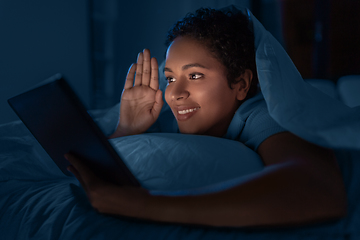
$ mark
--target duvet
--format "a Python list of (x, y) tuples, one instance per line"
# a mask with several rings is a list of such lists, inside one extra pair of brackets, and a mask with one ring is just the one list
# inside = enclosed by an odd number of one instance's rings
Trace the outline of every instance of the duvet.
[[(299, 228), (289, 228), (272, 230), (260, 229), (215, 228), (197, 226), (165, 224), (99, 214), (91, 207), (83, 190), (75, 178), (66, 176), (61, 172), (20, 121), (0, 126), (0, 239), (346, 239), (357, 239), (360, 235), (358, 228), (360, 221), (360, 170), (359, 151), (338, 151), (338, 158), (342, 160), (341, 164), (349, 196), (349, 215), (341, 220)], [(211, 191), (217, 191), (239, 183), (253, 173), (262, 169), (261, 161), (255, 152), (242, 145), (234, 150), (233, 144), (239, 143), (224, 139), (200, 136), (184, 136), (180, 134), (145, 134), (113, 142), (116, 149), (121, 153), (126, 163), (144, 187), (150, 189), (153, 194), (199, 194)], [(188, 146), (189, 154), (184, 156), (190, 161), (172, 158)], [(167, 152), (166, 145), (176, 142), (179, 148)], [(225, 150), (230, 151), (220, 163), (218, 156)], [(205, 144), (196, 144), (200, 138)], [(146, 163), (142, 160), (141, 155), (147, 159)], [(209, 153), (204, 153), (206, 149), (211, 149)], [(189, 141), (193, 147), (189, 147)]]

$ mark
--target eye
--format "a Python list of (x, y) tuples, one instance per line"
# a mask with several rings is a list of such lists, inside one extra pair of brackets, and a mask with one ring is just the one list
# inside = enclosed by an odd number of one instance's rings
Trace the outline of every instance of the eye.
[(204, 74), (199, 73), (196, 73), (188, 75), (190, 76), (190, 79), (195, 80), (196, 80), (204, 76)]
[(175, 81), (175, 78), (171, 77), (166, 77), (166, 79), (168, 83), (169, 85), (170, 83)]

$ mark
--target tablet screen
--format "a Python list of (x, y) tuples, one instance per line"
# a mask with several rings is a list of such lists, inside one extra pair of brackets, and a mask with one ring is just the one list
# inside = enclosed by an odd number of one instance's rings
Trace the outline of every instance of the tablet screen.
[(100, 129), (87, 112), (84, 106), (64, 78), (59, 75), (57, 75), (50, 80), (35, 88), (8, 100), (10, 105), (19, 117), (34, 136), (61, 170), (65, 175), (72, 175), (66, 169), (69, 163), (64, 157), (65, 153), (71, 152), (77, 156), (85, 160), (98, 176), (106, 180), (122, 185), (140, 186), (140, 184), (126, 166)]

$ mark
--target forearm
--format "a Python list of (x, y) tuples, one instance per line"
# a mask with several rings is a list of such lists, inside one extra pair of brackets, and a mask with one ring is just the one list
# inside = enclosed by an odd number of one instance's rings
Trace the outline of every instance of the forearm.
[(145, 212), (146, 216), (137, 216), (157, 221), (207, 225), (216, 226), (260, 226), (283, 225), (290, 225), (335, 218), (343, 215), (346, 207), (341, 186), (336, 187), (336, 180), (334, 181), (335, 185), (330, 187), (328, 182), (323, 181), (297, 166), (289, 164), (275, 167), (268, 167), (262, 172), (252, 179), (234, 188), (221, 192), (199, 196), (172, 197), (158, 196), (153, 196), (149, 198)]
[[(112, 214), (164, 222), (218, 226), (232, 226), (236, 227), (253, 226), (294, 225), (342, 217), (346, 214), (346, 194), (341, 175), (333, 155), (330, 151), (314, 148), (311, 154), (304, 154), (299, 150), (292, 155), (293, 149), (282, 141), (282, 145), (273, 147), (265, 145), (259, 151), (267, 162), (272, 162), (260, 172), (233, 188), (215, 193), (196, 196), (173, 197), (161, 196), (151, 196), (145, 189), (132, 187), (121, 187), (105, 181), (97, 177), (88, 167), (75, 157), (70, 155), (66, 157), (73, 166), (72, 171), (79, 180), (86, 192), (93, 207), (102, 213)], [(282, 156), (270, 149), (277, 149), (286, 150)], [(297, 140), (287, 142), (297, 146)], [(273, 137), (275, 144), (277, 137)], [(287, 136), (278, 134), (278, 137)]]

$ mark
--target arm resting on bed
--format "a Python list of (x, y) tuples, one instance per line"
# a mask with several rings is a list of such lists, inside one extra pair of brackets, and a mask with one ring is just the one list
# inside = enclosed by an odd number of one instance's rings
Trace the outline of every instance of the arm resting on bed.
[(263, 170), (247, 181), (233, 188), (223, 191), (206, 195), (173, 197), (169, 196), (151, 196), (144, 189), (126, 188), (115, 186), (106, 186), (99, 184), (92, 184), (97, 181), (90, 180), (87, 191), (90, 201), (95, 209), (102, 213), (121, 215), (164, 222), (183, 223), (216, 226), (263, 226), (296, 225), (339, 218), (346, 214), (346, 195), (341, 175), (332, 151), (311, 144), (289, 133), (280, 133), (270, 137), (261, 144), (258, 151), (266, 166)]
[(168, 222), (177, 222), (218, 226), (260, 226), (283, 225), (294, 225), (338, 218), (344, 216), (346, 212), (346, 195), (341, 176), (332, 151), (311, 144), (289, 133), (280, 133), (269, 138), (261, 144), (258, 151), (265, 163), (265, 169), (252, 179), (234, 188), (221, 192), (199, 196), (173, 197), (152, 197), (148, 206), (148, 218)]

